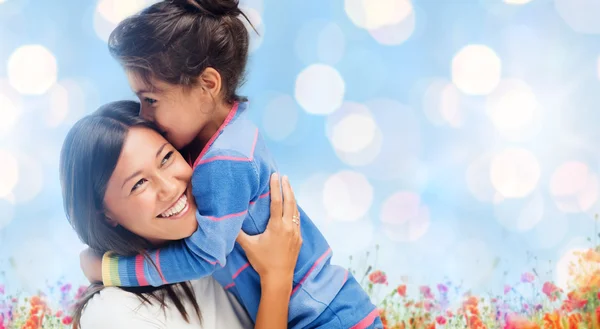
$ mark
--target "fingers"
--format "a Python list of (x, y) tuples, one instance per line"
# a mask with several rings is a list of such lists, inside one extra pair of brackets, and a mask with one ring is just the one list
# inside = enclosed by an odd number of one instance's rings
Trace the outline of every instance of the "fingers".
[(281, 186), (279, 176), (276, 172), (271, 175), (270, 185), (271, 201), (270, 209), (271, 219), (280, 219), (283, 214), (283, 198), (281, 190)]
[(295, 197), (290, 185), (288, 177), (284, 176), (282, 180), (283, 200), (283, 222), (285, 227), (291, 230), (298, 222), (297, 207)]

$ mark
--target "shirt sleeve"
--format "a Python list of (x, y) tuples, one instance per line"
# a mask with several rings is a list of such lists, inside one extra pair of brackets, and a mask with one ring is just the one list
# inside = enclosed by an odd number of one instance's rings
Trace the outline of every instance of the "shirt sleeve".
[(198, 222), (198, 228), (190, 237), (173, 243), (163, 248), (149, 252), (149, 257), (136, 256), (122, 257), (108, 253), (103, 257), (102, 272), (104, 284), (108, 286), (140, 286), (151, 285), (156, 286), (187, 281), (210, 275), (216, 270), (225, 266), (227, 255), (232, 251), (237, 236), (247, 215), (250, 202), (258, 194), (259, 184), (258, 171), (255, 164), (251, 159), (236, 152), (220, 153), (209, 156), (194, 169), (192, 177), (192, 193), (197, 205), (196, 218)]

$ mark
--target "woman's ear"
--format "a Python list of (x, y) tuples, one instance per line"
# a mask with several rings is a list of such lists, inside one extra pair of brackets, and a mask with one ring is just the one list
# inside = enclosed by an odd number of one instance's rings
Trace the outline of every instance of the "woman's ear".
[(218, 99), (219, 93), (220, 95), (222, 85), (222, 81), (220, 73), (212, 67), (208, 67), (200, 74), (198, 82), (199, 82), (203, 90), (211, 94), (213, 98)]
[(104, 215), (106, 221), (111, 227), (115, 227), (119, 225), (119, 223), (115, 220), (112, 217), (108, 212), (105, 212)]

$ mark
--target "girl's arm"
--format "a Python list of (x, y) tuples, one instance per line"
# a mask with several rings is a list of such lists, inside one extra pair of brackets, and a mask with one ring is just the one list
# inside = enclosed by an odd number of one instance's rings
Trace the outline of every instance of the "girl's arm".
[(255, 329), (272, 329), (287, 328), (288, 322), (288, 308), (292, 289), (294, 270), (302, 242), (299, 221), (299, 214), (294, 194), (287, 178), (283, 177), (283, 196), (278, 175), (274, 174), (271, 178), (271, 216), (267, 228), (264, 233), (254, 236), (249, 236), (242, 231), (239, 235), (237, 240), (244, 250), (252, 267), (258, 272), (261, 280), (261, 298), (256, 319)]

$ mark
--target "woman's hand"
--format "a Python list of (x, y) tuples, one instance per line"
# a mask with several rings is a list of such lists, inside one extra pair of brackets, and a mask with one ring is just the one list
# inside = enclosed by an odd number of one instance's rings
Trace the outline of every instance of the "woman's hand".
[(261, 235), (250, 236), (242, 231), (238, 236), (237, 241), (245, 251), (250, 263), (260, 276), (262, 281), (271, 280), (286, 280), (290, 287), (302, 241), (300, 229), (299, 214), (294, 194), (286, 176), (283, 177), (281, 187), (278, 174), (273, 174), (270, 181), (271, 201), (271, 216), (266, 229)]
[(242, 231), (238, 236), (237, 241), (245, 251), (248, 259), (253, 268), (258, 272), (261, 280), (261, 297), (255, 324), (255, 329), (279, 329), (287, 328), (288, 310), (292, 290), (294, 270), (302, 242), (300, 231), (299, 214), (295, 198), (287, 177), (282, 178), (283, 196), (278, 174), (273, 174), (270, 181), (271, 199), (271, 216), (266, 229), (261, 235), (249, 236)]

